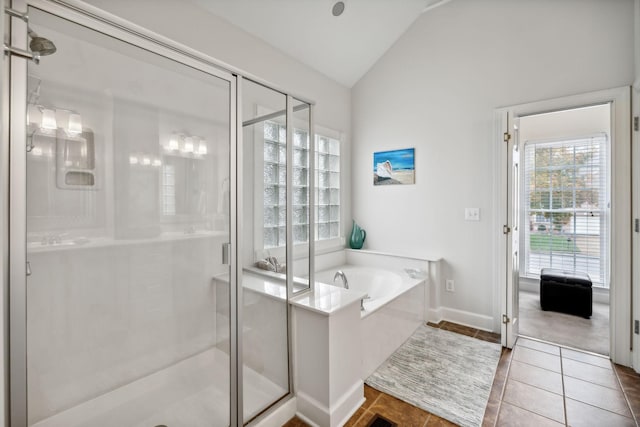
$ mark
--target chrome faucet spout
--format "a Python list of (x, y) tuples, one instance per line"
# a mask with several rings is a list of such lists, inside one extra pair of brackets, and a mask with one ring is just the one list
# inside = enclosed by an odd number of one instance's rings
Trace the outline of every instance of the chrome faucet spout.
[(348, 281), (346, 276), (344, 272), (341, 270), (339, 270), (335, 273), (333, 281), (335, 282), (339, 277), (342, 280), (344, 288), (347, 289), (349, 289)]

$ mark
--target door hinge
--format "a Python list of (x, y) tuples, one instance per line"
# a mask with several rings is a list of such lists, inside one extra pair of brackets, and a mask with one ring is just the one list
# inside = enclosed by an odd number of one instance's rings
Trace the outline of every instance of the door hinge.
[(504, 142), (509, 142), (511, 138), (511, 134), (508, 132), (504, 132), (503, 134), (503, 138)]
[(504, 324), (508, 324), (510, 322), (510, 318), (505, 314), (503, 314), (502, 317), (502, 323)]
[(636, 334), (640, 334), (640, 321), (638, 320), (634, 320), (634, 333)]
[(511, 228), (506, 225), (503, 225), (503, 234), (505, 234), (505, 235), (511, 232)]
[(640, 118), (639, 116), (635, 116), (633, 120), (633, 123), (634, 131), (639, 131), (640, 129)]
[(636, 233), (640, 232), (640, 219), (636, 218), (634, 220), (634, 230)]

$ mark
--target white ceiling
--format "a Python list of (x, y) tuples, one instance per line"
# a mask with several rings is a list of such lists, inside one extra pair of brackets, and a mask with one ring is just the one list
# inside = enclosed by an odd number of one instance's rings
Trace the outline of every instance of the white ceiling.
[(192, 0), (212, 13), (223, 18), (323, 74), (348, 87), (352, 87), (424, 11), (450, 0), (344, 0), (345, 12), (339, 17), (332, 16), (332, 7), (336, 0)]

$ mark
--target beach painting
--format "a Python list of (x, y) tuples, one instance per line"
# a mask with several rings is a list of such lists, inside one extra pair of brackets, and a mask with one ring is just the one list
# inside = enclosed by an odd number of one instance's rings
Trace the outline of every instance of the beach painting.
[(373, 179), (374, 185), (390, 185), (415, 184), (415, 148), (397, 150), (381, 152), (375, 152), (373, 156)]

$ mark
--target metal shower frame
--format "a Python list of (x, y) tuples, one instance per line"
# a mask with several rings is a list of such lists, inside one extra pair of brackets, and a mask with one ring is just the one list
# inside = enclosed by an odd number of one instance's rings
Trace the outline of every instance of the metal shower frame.
[[(230, 238), (232, 245), (230, 260), (230, 426), (243, 426), (242, 339), (239, 333), (242, 322), (242, 267), (240, 261), (243, 228), (241, 219), (242, 215), (242, 84), (244, 79), (257, 83), (287, 96), (287, 160), (293, 159), (293, 137), (292, 118), (294, 99), (309, 104), (310, 181), (309, 210), (309, 292), (314, 288), (315, 233), (314, 220), (315, 135), (314, 122), (314, 102), (301, 96), (295, 95), (253, 75), (95, 7), (76, 0), (12, 0), (10, 16), (10, 44), (4, 46), (5, 54), (10, 56), (10, 74), (9, 111), (3, 111), (3, 123), (9, 123), (8, 142), (3, 141), (2, 152), (9, 152), (9, 172), (3, 172), (9, 183), (6, 195), (4, 189), (0, 189), (0, 196), (5, 207), (10, 227), (5, 226), (9, 239), (8, 247), (3, 247), (3, 257), (8, 260), (8, 280), (3, 291), (8, 297), (4, 319), (9, 325), (5, 332), (5, 347), (8, 411), (7, 418), (11, 427), (27, 427), (27, 369), (26, 280), (27, 274), (26, 243), (26, 145), (27, 63), (24, 59), (38, 60), (38, 55), (27, 50), (27, 23), (21, 15), (30, 6), (91, 29), (227, 81), (230, 92)], [(293, 295), (293, 276), (287, 273), (287, 332), (289, 368), (289, 393), (272, 405), (269, 410), (289, 400), (294, 394), (291, 318), (288, 301)], [(293, 161), (287, 161), (287, 265), (293, 265), (293, 238), (291, 221), (293, 193), (292, 176)], [(9, 77), (0, 73), (4, 83)], [(260, 414), (253, 421), (262, 418)]]

